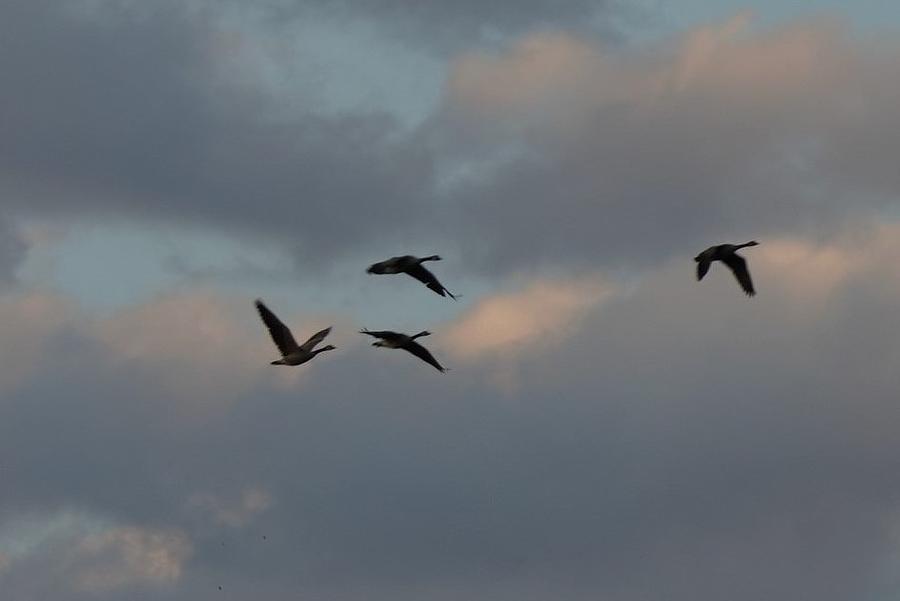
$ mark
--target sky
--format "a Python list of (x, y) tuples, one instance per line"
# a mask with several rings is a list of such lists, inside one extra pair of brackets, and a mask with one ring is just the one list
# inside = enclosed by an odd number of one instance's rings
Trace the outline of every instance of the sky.
[[(895, 315), (900, 296), (900, 43), (895, 36), (900, 9), (887, 3), (579, 0), (480, 1), (322, 0), (36, 0), (0, 3), (0, 509), (0, 591), (11, 601), (310, 599), (327, 601), (568, 600), (895, 600), (900, 562), (900, 325)], [(298, 368), (270, 366), (278, 353), (252, 307), (260, 297), (302, 338), (331, 324), (333, 350)], [(693, 256), (713, 243), (760, 241), (744, 251), (759, 294), (747, 299), (722, 264), (697, 283)], [(442, 299), (409, 277), (367, 275), (369, 263), (406, 253), (443, 257), (429, 266), (460, 300)], [(424, 343), (450, 371), (442, 374), (404, 352), (373, 348), (357, 329), (431, 330)]]

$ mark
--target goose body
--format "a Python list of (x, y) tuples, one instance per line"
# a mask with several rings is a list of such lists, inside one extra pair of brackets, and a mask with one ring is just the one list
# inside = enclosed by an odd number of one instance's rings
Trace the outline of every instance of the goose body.
[(414, 339), (430, 335), (429, 331), (423, 331), (411, 336), (410, 335), (389, 331), (372, 331), (364, 329), (359, 332), (380, 339), (372, 344), (373, 346), (386, 348), (399, 349), (403, 349), (431, 365), (441, 372), (446, 371), (432, 355), (432, 354)]
[(425, 284), (429, 289), (442, 296), (448, 296), (455, 300), (459, 297), (445, 288), (435, 276), (421, 264), (425, 262), (442, 260), (440, 256), (434, 255), (421, 258), (410, 255), (403, 255), (394, 257), (371, 265), (366, 272), (370, 274), (392, 274), (405, 273)]
[(697, 280), (701, 281), (708, 271), (713, 261), (720, 261), (729, 267), (741, 287), (748, 296), (756, 295), (746, 260), (736, 252), (743, 248), (759, 245), (755, 240), (742, 244), (722, 244), (709, 247), (694, 258), (697, 263)]
[(290, 330), (261, 300), (257, 299), (255, 305), (274, 342), (283, 357), (270, 363), (274, 365), (284, 365), (295, 366), (308, 362), (321, 352), (336, 349), (332, 344), (315, 350), (315, 346), (322, 342), (331, 331), (331, 327), (326, 328), (314, 334), (305, 342), (301, 345), (297, 344)]

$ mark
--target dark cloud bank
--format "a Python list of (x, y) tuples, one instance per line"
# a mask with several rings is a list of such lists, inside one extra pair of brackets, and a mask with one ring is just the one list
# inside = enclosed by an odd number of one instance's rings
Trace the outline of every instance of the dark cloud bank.
[[(311, 380), (287, 390), (258, 383), (230, 408), (187, 421), (176, 417), (193, 399), (162, 387), (174, 366), (110, 357), (110, 348), (65, 329), (50, 341), (78, 356), (55, 366), (52, 379), (39, 370), (0, 405), (0, 450), (5, 462), (0, 504), (7, 519), (75, 510), (124, 524), (186, 532), (194, 549), (177, 586), (117, 589), (83, 598), (216, 599), (220, 583), (231, 595), (263, 595), (272, 599), (535, 599), (791, 599), (808, 595), (827, 601), (876, 595), (890, 589), (898, 496), (895, 390), (884, 362), (899, 357), (900, 330), (890, 325), (866, 329), (865, 355), (853, 343), (861, 312), (875, 322), (890, 312), (874, 279), (835, 295), (832, 310), (798, 320), (776, 290), (751, 308), (696, 294), (693, 284), (667, 272), (632, 297), (605, 305), (563, 348), (524, 362), (519, 392), (511, 397), (485, 383), (494, 363), (459, 365), (453, 381), (362, 346), (311, 367)], [(13, 563), (4, 587), (17, 599), (75, 599), (67, 571), (44, 574), (67, 544), (63, 539), (35, 551), (29, 563)], [(246, 486), (262, 486), (272, 495), (273, 505), (238, 528), (224, 527), (188, 504), (198, 491), (232, 499)]]
[[(891, 160), (900, 145), (889, 124), (897, 117), (896, 50), (855, 45), (840, 28), (816, 23), (753, 36), (742, 52), (723, 44), (721, 65), (708, 56), (698, 61), (700, 75), (678, 87), (696, 53), (690, 40), (654, 49), (659, 56), (593, 47), (594, 57), (580, 65), (560, 64), (558, 71), (576, 69), (578, 85), (555, 85), (550, 99), (492, 112), (459, 101), (452, 75), (443, 104), (425, 124), (410, 133), (386, 113), (328, 115), (300, 110), (287, 115), (269, 93), (237, 81), (240, 44), (219, 18), (226, 4), (189, 9), (165, 1), (139, 10), (129, 3), (111, 3), (98, 13), (79, 13), (50, 2), (6, 3), (0, 24), (5, 51), (0, 58), (6, 90), (0, 102), (4, 141), (0, 148), (3, 198), (9, 213), (91, 219), (121, 217), (247, 233), (293, 250), (302, 266), (319, 266), (397, 240), (457, 249), (484, 273), (503, 274), (537, 265), (643, 266), (721, 239), (829, 232), (850, 212), (882, 208), (896, 197), (898, 182)], [(424, 32), (438, 23), (478, 22), (513, 33), (542, 28), (556, 31), (598, 9), (593, 3), (568, 3), (550, 20), (551, 3), (535, 2), (515, 10), (493, 3), (478, 9), (427, 2), (418, 11), (402, 11), (402, 3), (328, 5), (330, 10), (391, 23), (398, 14)], [(759, 50), (785, 68), (755, 87), (749, 57)], [(295, 16), (325, 10), (322, 6), (263, 3)], [(499, 52), (514, 64), (540, 63), (547, 46), (531, 55)], [(647, 76), (675, 82), (644, 94), (633, 82)], [(749, 73), (747, 88), (734, 87), (727, 73)], [(460, 164), (477, 165), (479, 177), (459, 178)], [(777, 87), (789, 81), (796, 69), (797, 89), (782, 94)], [(805, 62), (790, 54), (793, 43), (811, 55)], [(559, 118), (569, 119), (566, 130), (552, 130)]]

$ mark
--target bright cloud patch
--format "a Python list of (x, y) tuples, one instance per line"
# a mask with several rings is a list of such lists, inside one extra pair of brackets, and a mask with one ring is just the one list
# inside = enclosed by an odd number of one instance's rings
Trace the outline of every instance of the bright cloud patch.
[(560, 113), (574, 108), (583, 111), (621, 105), (660, 110), (684, 97), (714, 96), (760, 110), (798, 101), (848, 83), (848, 68), (861, 57), (850, 49), (836, 26), (826, 22), (806, 22), (763, 34), (751, 31), (749, 19), (742, 15), (723, 23), (699, 28), (688, 33), (675, 44), (661, 52), (636, 52), (632, 54), (601, 49), (580, 38), (562, 33), (538, 32), (524, 37), (505, 54), (468, 54), (457, 60), (450, 78), (449, 97), (452, 102), (478, 112), (497, 113), (522, 108)]
[(159, 585), (172, 585), (180, 579), (184, 564), (191, 556), (192, 547), (185, 534), (177, 531), (158, 531), (132, 527), (122, 527), (87, 536), (73, 549), (72, 558), (75, 584), (78, 589), (89, 592), (104, 592), (142, 584)]
[[(239, 320), (239, 307), (204, 293), (191, 293), (160, 298), (120, 312), (110, 318), (95, 323), (91, 334), (99, 337), (124, 369), (156, 369), (172, 394), (185, 399), (192, 399), (190, 405), (198, 409), (211, 403), (218, 404), (249, 386), (265, 366), (267, 336), (264, 330), (251, 337), (250, 320)], [(244, 312), (252, 318), (253, 308), (248, 304)]]
[(181, 580), (187, 562), (193, 555), (193, 546), (187, 533), (178, 528), (135, 525), (115, 525), (92, 514), (70, 511), (57, 511), (46, 513), (25, 513), (9, 515), (0, 526), (0, 581), (11, 599), (82, 598), (78, 593), (87, 593), (93, 598), (113, 598), (106, 595), (125, 594), (136, 588), (172, 587)]
[(749, 257), (755, 254), (759, 257), (756, 263), (759, 275), (791, 295), (790, 303), (803, 303), (809, 310), (839, 295), (846, 295), (854, 286), (865, 288), (875, 287), (892, 296), (900, 289), (900, 269), (895, 269), (900, 263), (900, 227), (896, 222), (862, 223), (826, 241), (819, 241), (785, 238), (772, 240), (759, 247), (758, 251), (745, 253)]
[(608, 47), (572, 32), (535, 32), (500, 51), (463, 54), (453, 66), (439, 123), (447, 126), (439, 133), (448, 150), (448, 173), (474, 173), (459, 186), (460, 221), (472, 235), (472, 251), (482, 269), (509, 270), (534, 261), (590, 266), (658, 264), (674, 254), (694, 253), (717, 240), (792, 237), (798, 232), (823, 231), (862, 213), (868, 216), (900, 197), (900, 176), (888, 157), (900, 155), (900, 138), (894, 125), (899, 119), (900, 45), (863, 42), (838, 22), (823, 19), (800, 21), (772, 29), (753, 27), (746, 16), (697, 28), (676, 39), (641, 47)]
[[(160, 297), (101, 318), (90, 316), (59, 297), (49, 294), (10, 295), (0, 297), (0, 331), (7, 342), (0, 350), (0, 390), (13, 388), (48, 365), (49, 347), (58, 336), (75, 336), (91, 342), (94, 351), (104, 353), (111, 369), (129, 373), (138, 378), (152, 378), (160, 389), (168, 407), (182, 417), (198, 417), (227, 408), (233, 400), (261, 381), (273, 382), (276, 386), (293, 387), (309, 374), (309, 370), (276, 370), (267, 364), (279, 354), (251, 304), (220, 298), (211, 293), (194, 291)], [(293, 321), (300, 336), (320, 322), (289, 315), (284, 318)]]
[(610, 288), (595, 278), (578, 280), (538, 280), (518, 292), (494, 295), (479, 302), (453, 325), (446, 336), (454, 353), (463, 358), (473, 358), (488, 354), (537, 354), (563, 341), (572, 331), (581, 317), (610, 294)]

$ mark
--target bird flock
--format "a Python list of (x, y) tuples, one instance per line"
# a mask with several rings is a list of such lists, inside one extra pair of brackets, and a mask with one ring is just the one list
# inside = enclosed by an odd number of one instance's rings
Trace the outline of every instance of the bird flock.
[[(270, 364), (295, 366), (308, 362), (321, 352), (336, 349), (332, 344), (316, 349), (331, 331), (331, 326), (314, 334), (301, 345), (298, 345), (290, 330), (261, 300), (257, 299), (254, 304), (282, 357)], [(455, 300), (461, 296), (452, 293), (443, 286), (433, 273), (423, 266), (422, 262), (442, 260), (440, 256), (434, 255), (421, 258), (409, 255), (394, 257), (371, 265), (366, 272), (370, 274), (394, 274), (405, 273), (425, 284), (428, 288), (441, 296), (449, 297)], [(371, 345), (378, 347), (396, 349), (403, 349), (434, 367), (442, 373), (448, 370), (441, 365), (428, 350), (415, 340), (432, 334), (426, 330), (413, 335), (409, 335), (391, 331), (372, 331), (364, 328), (359, 332), (379, 339)]]
[[(256, 299), (255, 306), (282, 358), (270, 362), (274, 365), (296, 366), (309, 362), (319, 354), (337, 348), (330, 344), (317, 348), (331, 332), (332, 327), (327, 327), (313, 334), (302, 344), (298, 344), (290, 330), (260, 299)], [(696, 275), (699, 282), (708, 272), (713, 262), (720, 261), (730, 269), (743, 291), (749, 296), (756, 295), (746, 260), (736, 252), (741, 249), (758, 245), (755, 240), (740, 244), (722, 244), (711, 246), (694, 257), (697, 267)], [(441, 260), (441, 256), (433, 255), (419, 258), (411, 255), (395, 256), (374, 264), (367, 268), (367, 273), (380, 275), (405, 273), (416, 279), (438, 295), (456, 300), (460, 295), (451, 293), (430, 271), (423, 266), (424, 262)], [(412, 335), (385, 330), (377, 331), (363, 328), (359, 333), (375, 338), (374, 347), (404, 350), (443, 373), (449, 370), (441, 365), (435, 358), (417, 339), (432, 335), (427, 329)], [(217, 590), (224, 591), (223, 586), (219, 585)]]
[[(281, 354), (281, 358), (271, 362), (272, 365), (298, 366), (311, 360), (319, 354), (337, 348), (331, 344), (315, 349), (328, 336), (332, 328), (328, 327), (313, 334), (302, 344), (298, 345), (290, 330), (261, 300), (257, 298), (255, 306), (273, 341)], [(749, 296), (754, 296), (756, 292), (745, 259), (736, 252), (740, 249), (759, 245), (755, 240), (740, 244), (722, 244), (711, 246), (694, 257), (697, 267), (697, 281), (703, 280), (713, 262), (720, 261), (730, 269), (744, 292)], [(434, 255), (419, 258), (411, 255), (393, 257), (371, 265), (366, 271), (370, 274), (407, 274), (421, 282), (428, 288), (443, 297), (449, 297), (455, 300), (461, 296), (450, 292), (430, 271), (423, 266), (424, 262), (442, 260), (440, 256)], [(359, 333), (377, 338), (371, 345), (376, 347), (405, 350), (443, 373), (449, 370), (441, 365), (425, 347), (415, 340), (432, 334), (427, 330), (411, 335), (386, 330), (374, 331), (363, 328)]]

